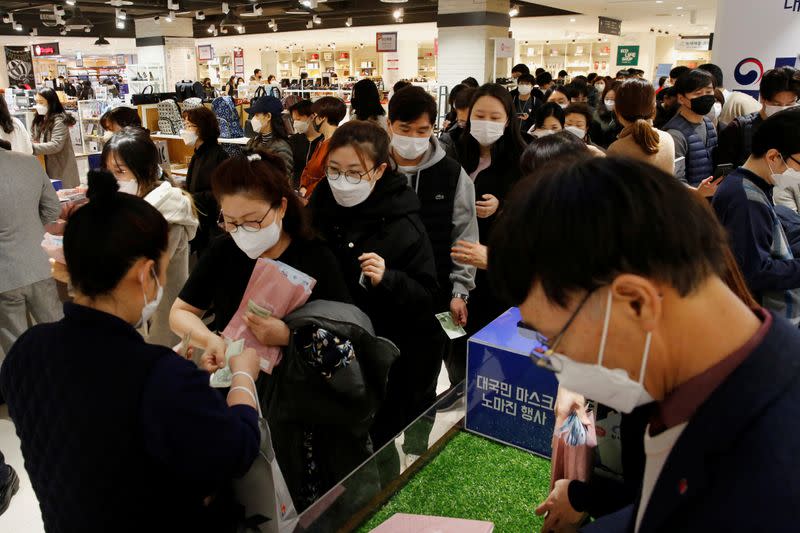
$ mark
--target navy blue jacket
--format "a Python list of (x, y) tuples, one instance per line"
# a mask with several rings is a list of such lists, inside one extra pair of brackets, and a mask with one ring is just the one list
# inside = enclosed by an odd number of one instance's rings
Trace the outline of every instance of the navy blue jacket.
[[(800, 429), (796, 423), (800, 416), (800, 330), (774, 315), (773, 322), (763, 341), (697, 410), (673, 448), (658, 479), (638, 533), (778, 532), (796, 531), (800, 522), (800, 452)], [(635, 504), (600, 520), (580, 530), (587, 533), (633, 532), (638, 508)]]
[(203, 501), (206, 496), (218, 494), (231, 479), (246, 472), (257, 454), (260, 440), (255, 409), (243, 405), (228, 407), (220, 394), (209, 386), (209, 375), (164, 347), (147, 344), (131, 325), (112, 315), (78, 305), (65, 304), (65, 318), (55, 323), (36, 326), (20, 337), (7, 356), (0, 373), (0, 385), (21, 442), (25, 465), (41, 507), (45, 529), (50, 533), (68, 532), (221, 531), (211, 521)]
[(685, 167), (685, 179), (691, 186), (696, 186), (714, 173), (714, 154), (718, 144), (716, 131), (711, 120), (706, 117), (702, 117), (706, 130), (706, 142), (695, 132), (697, 125), (690, 123), (682, 114), (678, 113), (662, 128), (667, 131), (673, 130), (679, 132), (686, 141), (687, 147)]

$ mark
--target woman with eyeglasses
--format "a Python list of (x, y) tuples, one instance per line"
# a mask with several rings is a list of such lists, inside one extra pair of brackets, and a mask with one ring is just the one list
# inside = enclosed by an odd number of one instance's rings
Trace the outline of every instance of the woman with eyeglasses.
[(438, 323), (434, 317), (432, 295), (437, 286), (432, 246), (419, 216), (420, 204), (415, 192), (408, 187), (406, 179), (395, 171), (390, 159), (390, 141), (385, 129), (371, 121), (350, 121), (336, 130), (330, 141), (326, 169), (327, 179), (320, 182), (309, 204), (314, 220), (314, 226), (326, 240), (336, 256), (355, 304), (371, 318), (377, 335), (390, 339), (400, 348), (401, 356), (391, 369), (386, 400), (376, 418), (372, 432), (376, 449), (398, 433), (427, 407), (435, 395), (436, 377), (441, 366), (441, 355), (436, 344)]
[[(314, 239), (303, 208), (286, 177), (282, 159), (262, 148), (248, 156), (229, 159), (220, 164), (211, 179), (211, 188), (220, 208), (219, 225), (227, 234), (212, 241), (194, 269), (171, 310), (170, 323), (172, 330), (182, 338), (191, 332), (191, 345), (205, 350), (201, 363), (209, 372), (215, 370), (219, 361), (224, 364), (225, 342), (216, 332), (222, 331), (232, 319), (240, 304), (258, 258), (268, 258), (280, 261), (309, 275), (317, 281), (309, 300), (319, 299), (349, 302), (350, 297), (335, 257), (324, 245)], [(278, 318), (261, 318), (247, 313), (245, 320), (256, 337), (263, 345), (283, 347), (288, 345), (290, 332), (287, 326)], [(208, 327), (201, 319), (209, 308), (214, 308), (214, 322)]]

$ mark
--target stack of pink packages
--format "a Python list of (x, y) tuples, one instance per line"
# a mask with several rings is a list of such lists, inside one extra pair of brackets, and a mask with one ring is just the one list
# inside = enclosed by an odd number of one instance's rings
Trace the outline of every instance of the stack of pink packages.
[(258, 259), (238, 310), (222, 333), (224, 337), (234, 340), (244, 339), (245, 347), (254, 349), (261, 358), (261, 369), (269, 374), (280, 361), (282, 355), (279, 347), (262, 345), (256, 338), (244, 322), (243, 315), (254, 305), (267, 310), (276, 318), (281, 319), (306, 303), (317, 281), (304, 273), (281, 262), (268, 259)]

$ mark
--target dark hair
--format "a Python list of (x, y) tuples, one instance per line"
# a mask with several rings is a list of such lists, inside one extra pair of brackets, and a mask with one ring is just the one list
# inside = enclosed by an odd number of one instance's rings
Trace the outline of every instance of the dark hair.
[(637, 78), (631, 78), (622, 83), (616, 92), (615, 105), (615, 110), (622, 118), (631, 123), (631, 135), (638, 146), (647, 154), (652, 155), (659, 152), (659, 135), (649, 121), (654, 117), (656, 110), (655, 92), (653, 86), (645, 80)]
[(237, 85), (239, 85), (239, 80), (242, 80), (240, 81), (245, 82), (245, 79), (242, 77), (237, 77), (236, 82)]
[(255, 70), (254, 68), (254, 75), (256, 75), (261, 72), (261, 69), (260, 68), (256, 68)]
[(10, 142), (6, 140), (0, 139), (0, 149), (8, 151), (12, 151), (12, 147)]
[(273, 137), (285, 140), (288, 140), (289, 135), (287, 127), (283, 117), (283, 113), (270, 113), (270, 121), (271, 133)]
[(711, 213), (691, 197), (693, 193), (672, 176), (645, 163), (626, 158), (590, 158), (577, 164), (552, 163), (544, 166), (511, 193), (490, 239), (489, 272), (493, 289), (508, 303), (518, 305), (526, 299), (534, 283), (540, 283), (548, 300), (562, 307), (566, 306), (571, 293), (594, 290), (610, 283), (620, 274), (631, 273), (651, 278), (670, 285), (682, 296), (689, 294), (711, 275), (724, 277), (726, 272), (724, 253), (727, 240), (724, 230)]
[(529, 83), (532, 85), (536, 82), (535, 77), (529, 74), (521, 74), (517, 79), (517, 84), (524, 83)]
[(552, 83), (553, 79), (552, 75), (546, 71), (536, 75), (536, 82), (540, 88), (545, 85)]
[(111, 138), (103, 147), (101, 158), (101, 167), (104, 171), (109, 169), (109, 158), (112, 154), (123, 162), (132, 172), (139, 186), (139, 195), (144, 196), (150, 192), (156, 187), (161, 176), (161, 170), (159, 164), (160, 157), (158, 149), (152, 140), (148, 131), (142, 128), (134, 127), (127, 127), (114, 134)]
[(684, 74), (689, 72), (692, 70), (686, 66), (677, 66), (670, 70), (669, 76), (671, 79), (676, 80)]
[(141, 119), (138, 113), (137, 109), (126, 106), (119, 106), (108, 110), (101, 116), (100, 121), (101, 126), (106, 130), (110, 129), (111, 123), (116, 124), (122, 128), (129, 126), (134, 126), (141, 127), (142, 125)]
[(800, 99), (800, 71), (788, 66), (781, 67), (769, 70), (764, 74), (760, 84), (760, 95), (763, 100), (772, 100), (779, 92), (794, 92)]
[(362, 79), (355, 84), (352, 89), (351, 106), (354, 115), (360, 120), (365, 120), (385, 115), (385, 111), (381, 104), (381, 97), (375, 83), (369, 79)]
[(536, 111), (535, 116), (535, 128), (541, 128), (545, 120), (549, 117), (553, 117), (557, 119), (563, 128), (565, 120), (565, 114), (564, 109), (562, 109), (560, 105), (553, 102), (547, 102), (539, 107)]
[(568, 76), (568, 72), (565, 70), (560, 70), (558, 73), (558, 77), (561, 78), (569, 77)]
[(161, 257), (168, 247), (168, 223), (159, 211), (143, 199), (133, 195), (119, 193), (116, 180), (110, 173), (102, 171), (89, 171), (88, 178), (90, 202), (74, 213), (70, 218), (64, 233), (64, 253), (71, 282), (80, 293), (90, 298), (95, 298), (109, 293), (116, 287), (134, 263), (141, 257), (155, 261), (157, 271)]
[(668, 76), (662, 76), (659, 78), (658, 85), (659, 87), (663, 87), (665, 84), (668, 78)]
[(478, 166), (480, 155), (480, 146), (477, 140), (470, 134), (471, 128), (471, 114), (475, 104), (480, 98), (486, 96), (494, 98), (502, 104), (507, 115), (507, 123), (503, 135), (492, 147), (492, 160), (510, 161), (517, 163), (524, 149), (525, 144), (520, 134), (520, 123), (514, 112), (512, 99), (509, 92), (502, 86), (494, 83), (487, 83), (476, 90), (471, 102), (468, 120), (463, 134), (460, 139), (458, 149), (460, 161), (465, 170), (469, 173), (473, 172)]
[(182, 117), (196, 127), (198, 132), (198, 137), (203, 141), (217, 141), (221, 133), (218, 120), (214, 112), (204, 106), (190, 109), (183, 111)]
[(582, 82), (588, 85), (588, 79), (586, 76), (582, 75), (578, 75), (572, 78), (573, 83), (577, 81)]
[(630, 71), (626, 69), (622, 69), (617, 72), (615, 77), (618, 78), (627, 78), (631, 76), (631, 72)]
[[(287, 209), (283, 220), (282, 229), (293, 238), (308, 239), (313, 237), (307, 213), (286, 177), (286, 166), (283, 160), (272, 152), (262, 147), (257, 147), (253, 150), (249, 150), (245, 155), (226, 159), (214, 171), (211, 178), (211, 187), (216, 200), (221, 203), (222, 197), (239, 194), (255, 197), (266, 202), (272, 207), (279, 206), (284, 197), (287, 201)], [(260, 159), (255, 158), (251, 160), (247, 157), (257, 154)]]
[(587, 133), (592, 124), (593, 118), (593, 112), (586, 103), (573, 103), (568, 106), (564, 111), (565, 120), (568, 115), (573, 114), (578, 114), (582, 115), (586, 119), (587, 129)]
[(64, 108), (58, 97), (57, 92), (50, 88), (44, 88), (37, 93), (47, 102), (48, 108), (46, 115), (42, 115), (36, 114), (32, 122), (31, 129), (34, 140), (40, 139), (40, 136), (45, 132), (50, 130), (54, 123), (56, 115), (63, 114), (65, 123), (69, 126), (74, 125), (75, 121), (74, 117), (66, 113)]
[(14, 123), (10, 114), (5, 98), (0, 97), (0, 127), (5, 133), (9, 134), (14, 131)]
[(532, 173), (537, 168), (554, 160), (579, 162), (585, 159), (593, 157), (593, 155), (584, 142), (568, 132), (561, 131), (551, 135), (537, 139), (527, 146), (521, 157), (520, 166), (522, 176), (526, 176)]
[(684, 95), (691, 93), (697, 90), (714, 84), (714, 79), (712, 75), (704, 70), (695, 69), (681, 75), (675, 83), (677, 94)]
[(568, 86), (556, 85), (552, 90), (550, 94), (551, 97), (553, 93), (554, 93), (558, 92), (562, 94), (566, 97), (568, 101), (571, 99), (571, 90)]
[(541, 74), (546, 72), (546, 70), (544, 68), (540, 67), (535, 70), (535, 76), (538, 78)]
[(455, 109), (454, 104), (458, 94), (464, 90), (469, 88), (468, 86), (462, 83), (454, 85), (450, 92), (448, 98), (448, 104), (451, 110)]
[(608, 93), (608, 92), (615, 91), (615, 97), (616, 99), (616, 94), (623, 82), (614, 80), (611, 82), (606, 84), (605, 88), (602, 94), (603, 101)]
[(326, 119), (329, 124), (333, 126), (338, 126), (340, 122), (344, 119), (347, 113), (346, 105), (342, 99), (331, 96), (324, 96), (314, 102), (311, 109), (312, 113)]
[(785, 160), (792, 155), (800, 152), (800, 108), (791, 108), (777, 113), (766, 120), (755, 130), (752, 143), (752, 155), (759, 158), (763, 157), (769, 149), (777, 149)]
[(714, 86), (717, 87), (724, 87), (724, 77), (722, 69), (718, 66), (711, 63), (706, 63), (708, 64), (703, 64), (698, 67), (697, 68), (711, 74), (715, 81)]
[(328, 150), (329, 157), (335, 150), (348, 145), (354, 149), (365, 168), (369, 168), (365, 160), (372, 160), (374, 168), (383, 164), (390, 165), (390, 140), (386, 131), (376, 123), (371, 121), (352, 120), (339, 127), (331, 138)]
[(573, 82), (566, 86), (566, 93), (570, 99), (575, 98), (582, 96), (588, 98), (589, 93), (589, 89), (587, 83), (582, 80), (574, 80)]
[(393, 93), (397, 94), (396, 93), (405, 88), (412, 86), (412, 85), (413, 84), (406, 80), (401, 80), (397, 82), (396, 82), (393, 87)]
[(464, 89), (458, 92), (453, 100), (452, 105), (455, 110), (469, 108), (471, 104), (477, 89), (469, 87), (464, 86)]
[(412, 86), (404, 89), (395, 94), (389, 103), (388, 110), (388, 116), (389, 122), (401, 121), (404, 122), (411, 122), (425, 115), (429, 117), (431, 125), (436, 124), (437, 110), (436, 101), (426, 90), (421, 87)]
[(514, 66), (513, 67), (511, 71), (513, 75), (514, 72), (518, 72), (522, 74), (530, 74), (530, 70), (528, 66), (524, 64), (521, 63)]
[(289, 107), (289, 113), (296, 113), (302, 116), (311, 116), (313, 113), (312, 108), (312, 104), (311, 100), (304, 99), (297, 102)]
[(473, 77), (468, 77), (463, 80), (462, 80), (461, 84), (465, 85), (469, 87), (477, 89), (479, 85), (478, 81)]
[(270, 80), (276, 79), (276, 76), (271, 74), (270, 74), (267, 79), (267, 82), (269, 83), (272, 81)]
[(236, 77), (235, 75), (231, 76), (230, 77), (228, 83), (229, 86), (235, 85)]
[(593, 83), (594, 81), (598, 76), (599, 75), (595, 72), (591, 72), (593, 73), (589, 73), (587, 77), (587, 81), (590, 83)]

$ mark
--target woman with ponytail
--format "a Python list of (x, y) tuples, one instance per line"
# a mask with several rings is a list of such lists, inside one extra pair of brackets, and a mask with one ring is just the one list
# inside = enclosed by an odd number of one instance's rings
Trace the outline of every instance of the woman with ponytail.
[(607, 156), (624, 156), (643, 161), (659, 168), (670, 174), (674, 174), (675, 145), (670, 135), (654, 128), (652, 123), (656, 110), (655, 90), (651, 84), (644, 80), (636, 78), (631, 78), (622, 83), (616, 90), (614, 111), (618, 121), (624, 127), (617, 140), (608, 148)]

